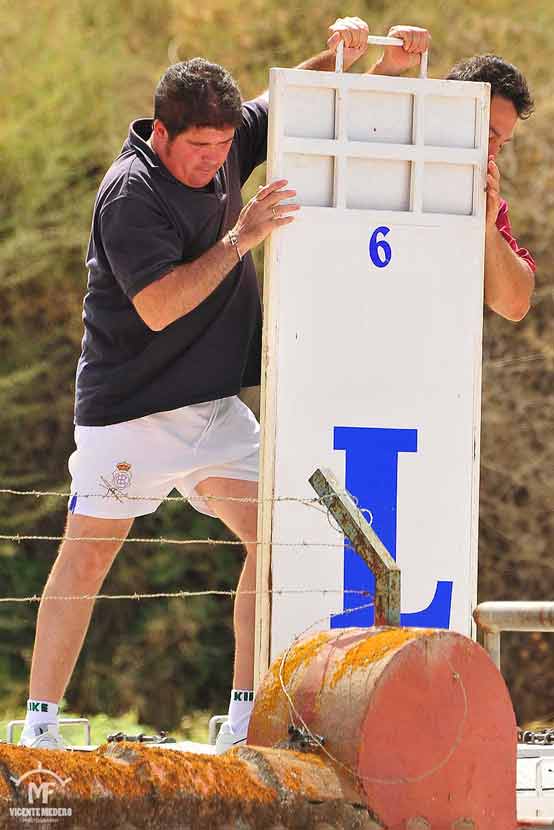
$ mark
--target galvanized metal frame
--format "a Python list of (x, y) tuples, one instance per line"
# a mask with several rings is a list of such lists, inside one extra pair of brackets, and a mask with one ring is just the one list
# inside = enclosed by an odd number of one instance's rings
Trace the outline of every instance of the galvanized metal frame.
[[(86, 718), (68, 718), (60, 717), (58, 722), (60, 726), (83, 726), (85, 735), (85, 746), (89, 746), (91, 743), (91, 728), (89, 720)], [(8, 744), (13, 743), (14, 732), (16, 727), (24, 727), (25, 723), (25, 719), (16, 719), (8, 722), (6, 729), (6, 739)]]
[(484, 632), (484, 646), (499, 669), (501, 662), (501, 631), (525, 631), (529, 632), (544, 631), (554, 632), (554, 601), (492, 601), (479, 604), (474, 611), (473, 616), (476, 623)]

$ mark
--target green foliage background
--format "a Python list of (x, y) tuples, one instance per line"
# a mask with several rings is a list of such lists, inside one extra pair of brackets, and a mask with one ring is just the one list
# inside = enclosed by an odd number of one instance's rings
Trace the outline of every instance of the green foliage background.
[[(327, 27), (340, 13), (361, 15), (379, 34), (398, 21), (428, 26), (434, 35), (430, 74), (439, 77), (460, 57), (479, 52), (495, 52), (522, 66), (536, 96), (537, 112), (501, 159), (503, 187), (520, 240), (536, 254), (539, 266), (534, 308), (524, 322), (516, 326), (486, 312), (480, 550), (480, 599), (548, 599), (552, 594), (552, 566), (554, 471), (554, 375), (553, 284), (550, 255), (554, 214), (551, 75), (554, 62), (554, 7), (542, 0), (524, 6), (514, 0), (476, 0), (387, 4), (357, 0), (341, 10), (328, 0), (306, 0), (300, 13), (296, 0), (253, 0), (244, 8), (223, 0), (207, 0), (200, 6), (167, 0), (155, 3), (136, 0), (22, 0), (15, 4), (0, 0), (3, 36), (0, 114), (0, 305), (0, 487), (65, 491), (68, 485), (66, 461), (72, 449), (73, 382), (81, 335), (81, 305), (86, 279), (83, 262), (95, 192), (101, 178), (126, 136), (129, 121), (150, 111), (153, 86), (167, 64), (199, 53), (230, 68), (247, 99), (266, 87), (268, 66), (291, 66), (323, 48)], [(173, 728), (190, 709), (225, 709), (233, 651), (230, 601), (204, 599), (100, 602), (66, 699), (74, 711), (117, 715), (134, 708), (143, 722)], [(104, 587), (107, 594), (234, 587), (240, 565), (237, 547), (128, 545), (119, 557)], [(505, 635), (504, 667), (520, 720), (553, 717), (551, 641), (544, 635)], [(37, 604), (0, 605), (0, 699), (6, 707), (17, 706), (25, 699)], [(55, 543), (0, 541), (0, 595), (25, 596), (40, 593), (56, 552)], [(55, 497), (36, 499), (0, 495), (0, 533), (60, 535), (65, 515), (65, 500)], [(137, 536), (229, 537), (220, 526), (175, 502), (134, 524)]]

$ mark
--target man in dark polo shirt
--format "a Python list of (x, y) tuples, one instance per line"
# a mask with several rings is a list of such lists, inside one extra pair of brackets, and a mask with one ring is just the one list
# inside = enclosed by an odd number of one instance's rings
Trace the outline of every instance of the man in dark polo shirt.
[[(95, 205), (87, 262), (89, 276), (83, 315), (85, 330), (76, 378), (75, 438), (77, 448), (69, 460), (72, 484), (65, 538), (45, 588), (39, 611), (26, 721), (20, 742), (30, 747), (59, 749), (65, 746), (58, 732), (58, 705), (71, 676), (89, 624), (94, 600), (67, 602), (54, 597), (96, 595), (136, 516), (152, 513), (175, 487), (200, 511), (221, 519), (244, 544), (247, 555), (238, 586), (234, 612), (236, 651), (229, 720), (218, 736), (218, 752), (244, 740), (252, 706), (255, 605), (255, 576), (259, 426), (253, 414), (237, 397), (241, 387), (260, 383), (261, 311), (251, 249), (295, 218), (294, 192), (283, 179), (266, 185), (242, 208), (241, 188), (254, 168), (265, 160), (267, 137), (267, 95), (243, 104), (236, 83), (222, 67), (198, 58), (169, 67), (155, 91), (154, 119), (139, 119), (131, 124), (128, 139), (100, 185)], [(333, 70), (335, 57), (328, 51), (300, 65), (306, 69)], [(353, 50), (346, 49), (346, 66), (355, 58)]]
[[(127, 141), (102, 181), (96, 198), (87, 261), (89, 276), (83, 316), (85, 330), (76, 378), (75, 439), (77, 448), (68, 462), (72, 480), (66, 536), (45, 588), (44, 596), (96, 595), (136, 516), (152, 513), (175, 487), (201, 512), (221, 518), (248, 549), (234, 613), (237, 646), (234, 689), (238, 692), (234, 716), (235, 728), (242, 727), (244, 692), (252, 693), (255, 570), (259, 426), (253, 414), (237, 397), (241, 387), (260, 383), (261, 305), (251, 250), (275, 230), (292, 222), (297, 206), (290, 201), (296, 193), (281, 179), (264, 187), (243, 208), (240, 189), (255, 167), (265, 160), (267, 139), (267, 96), (242, 104), (237, 85), (224, 68), (199, 58), (169, 67), (155, 90), (154, 118), (132, 122)], [(40, 605), (23, 744), (43, 748), (63, 748), (57, 725), (58, 703), (72, 674), (90, 619), (94, 601), (64, 602), (50, 600)]]

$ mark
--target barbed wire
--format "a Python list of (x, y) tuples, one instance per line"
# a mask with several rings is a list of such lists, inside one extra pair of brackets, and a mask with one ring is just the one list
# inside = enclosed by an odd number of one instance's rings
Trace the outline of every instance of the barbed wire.
[(365, 596), (369, 595), (368, 591), (362, 590), (331, 588), (313, 588), (296, 587), (283, 589), (269, 589), (262, 591), (251, 590), (215, 589), (210, 589), (198, 591), (188, 591), (182, 590), (167, 592), (120, 594), (93, 594), (71, 595), (41, 595), (35, 594), (22, 597), (0, 597), (0, 603), (28, 603), (44, 601), (107, 600), (136, 600), (169, 598), (173, 599), (194, 598), (204, 596), (219, 596), (231, 598), (235, 598), (239, 595), (278, 596), (305, 594), (320, 594), (324, 597), (328, 594), (351, 594)]
[[(260, 504), (267, 503), (295, 503), (310, 507), (327, 514), (329, 523), (333, 529), (337, 529), (332, 523), (328, 503), (333, 495), (318, 496), (307, 498), (291, 496), (281, 496), (261, 498), (255, 497), (214, 496), (210, 495), (196, 496), (167, 496), (159, 498), (154, 496), (129, 495), (117, 492), (117, 488), (110, 486), (104, 493), (76, 494), (69, 492), (30, 490), (20, 490), (12, 488), (0, 488), (0, 495), (12, 495), (20, 497), (52, 497), (68, 499), (75, 495), (80, 499), (93, 498), (99, 498), (104, 500), (115, 498), (119, 503), (138, 501), (155, 501), (158, 505), (165, 502), (187, 502), (191, 504), (208, 501)], [(16, 535), (9, 537), (0, 535), (0, 540), (9, 541), (33, 540), (60, 541), (60, 537), (26, 536)], [(374, 517), (369, 509), (359, 507), (358, 499), (346, 491), (339, 490), (336, 494), (349, 497), (363, 514), (367, 514), (367, 520), (371, 525)], [(178, 544), (193, 543), (198, 540), (184, 542), (164, 539), (165, 543), (174, 543)], [(86, 537), (96, 541), (115, 541), (111, 538), (104, 538)], [(152, 539), (126, 539), (130, 541), (152, 542)], [(215, 540), (205, 540), (206, 543), (225, 543)], [(75, 536), (74, 541), (83, 541)]]
[(332, 548), (343, 548), (345, 543), (316, 542), (303, 540), (292, 542), (280, 542), (276, 541), (266, 542), (262, 540), (242, 541), (236, 540), (214, 539), (209, 537), (201, 539), (174, 539), (163, 537), (137, 537), (105, 536), (71, 536), (49, 535), (5, 534), (0, 534), (0, 541), (13, 541), (19, 543), (23, 541), (62, 541), (91, 542), (113, 542), (151, 544), (196, 545), (226, 545), (241, 546), (252, 545), (258, 547), (268, 543), (273, 547), (309, 547)]
[[(271, 500), (301, 502), (325, 514), (333, 530), (344, 537), (341, 542), (316, 542), (304, 540), (293, 542), (273, 541), (269, 543), (257, 539), (252, 541), (207, 538), (191, 539), (175, 539), (164, 537), (83, 536), (28, 534), (0, 534), (0, 541), (9, 541), (19, 543), (24, 541), (89, 542), (110, 542), (152, 544), (193, 545), (229, 545), (243, 547), (247, 545), (260, 546), (268, 543), (273, 547), (312, 547), (342, 549), (353, 549), (340, 527), (332, 526), (329, 508), (322, 504), (330, 499), (330, 495), (311, 499), (301, 499), (294, 497), (282, 497)], [(46, 600), (95, 600), (100, 599), (123, 600), (135, 600), (169, 598), (181, 598), (205, 596), (223, 596), (233, 598), (239, 594), (238, 590), (227, 590), (211, 589), (200, 591), (177, 591), (167, 592), (120, 594), (89, 594), (58, 596), (44, 596), (36, 594), (23, 597), (0, 597), (0, 603), (29, 602), (40, 602), (42, 598)], [(366, 591), (342, 591), (338, 589), (303, 588), (269, 590), (261, 593), (278, 595), (307, 593), (351, 593), (367, 595)], [(2, 489), (0, 493), (23, 495), (43, 496), (54, 494), (43, 491), (17, 491)], [(256, 499), (233, 498), (232, 501), (259, 501)], [(242, 593), (256, 594), (256, 591), (243, 591)], [(368, 513), (372, 521), (371, 511), (363, 510)], [(65, 497), (65, 493), (53, 493)], [(183, 496), (175, 500), (186, 500)]]
[[(434, 774), (447, 764), (460, 742), (468, 710), (466, 690), (459, 675), (453, 671), (453, 676), (459, 680), (464, 698), (464, 712), (454, 740), (448, 752), (434, 767), (415, 777), (400, 779), (393, 778), (383, 779), (360, 775), (351, 767), (333, 755), (313, 733), (297, 709), (285, 682), (283, 674), (288, 656), (297, 641), (315, 627), (329, 624), (329, 617), (351, 614), (375, 606), (372, 600), (359, 606), (334, 613), (328, 613), (323, 617), (313, 622), (302, 632), (294, 638), (284, 653), (279, 666), (279, 680), (289, 708), (289, 712), (293, 726), (299, 721), (313, 742), (332, 762), (356, 779), (373, 783), (414, 783)], [(332, 588), (301, 588), (271, 589), (261, 592), (254, 590), (229, 590), (211, 589), (199, 591), (180, 591), (147, 593), (62, 595), (14, 597), (0, 597), (0, 603), (36, 603), (43, 599), (47, 601), (112, 600), (177, 599), (217, 596), (234, 599), (240, 594), (273, 596), (320, 594), (324, 596), (330, 594), (370, 596), (369, 591)], [(0, 535), (0, 539), (19, 542), (25, 540), (56, 541), (107, 541), (188, 545), (201, 544), (262, 545), (262, 541), (249, 542), (209, 539), (168, 539), (164, 538), (80, 537), (13, 534), (15, 535)], [(332, 528), (341, 534), (341, 529), (333, 526), (331, 522), (331, 514), (325, 503), (329, 497), (308, 499), (281, 497), (269, 501), (295, 501), (315, 507), (325, 513)], [(303, 542), (297, 543), (273, 542), (272, 546), (311, 546), (343, 548), (349, 544)], [(0, 490), (0, 493), (9, 493), (13, 495), (44, 496), (54, 494), (37, 491), (14, 491)], [(187, 501), (186, 497), (169, 497), (164, 500)], [(257, 499), (236, 499), (231, 497), (225, 500), (244, 501), (260, 501)], [(363, 510), (368, 513), (372, 521), (371, 511)]]
[[(209, 495), (199, 496), (174, 496), (158, 497), (154, 495), (144, 496), (138, 495), (132, 496), (121, 493), (117, 493), (118, 499), (125, 501), (139, 501), (176, 502), (215, 501), (245, 503), (298, 503), (310, 506), (326, 503), (330, 497), (326, 496), (307, 498), (288, 496), (282, 496), (261, 498), (253, 497), (213, 496)], [(75, 495), (80, 499), (85, 498), (98, 498), (105, 499), (116, 498), (113, 492), (77, 494), (69, 492), (30, 490), (21, 490), (10, 488), (0, 488), (0, 495), (28, 496), (41, 497), (55, 497), (68, 499)], [(346, 490), (340, 493), (345, 494)]]
[[(34, 534), (0, 534), (0, 541), (20, 543), (24, 541), (36, 541), (59, 542), (71, 541), (80, 542), (113, 542), (146, 544), (191, 545), (232, 545), (241, 547), (246, 545), (261, 546), (268, 543), (273, 547), (301, 547), (344, 548), (348, 543), (315, 542), (304, 540), (291, 542), (273, 541), (269, 543), (262, 540), (238, 540), (216, 539), (209, 537), (201, 539), (176, 539), (165, 537), (82, 536)], [(94, 498), (109, 499), (114, 498), (119, 502), (143, 500), (160, 502), (173, 501), (186, 502), (203, 501), (207, 500), (246, 503), (299, 503), (317, 510), (326, 516), (330, 527), (340, 535), (344, 535), (340, 528), (333, 523), (328, 503), (334, 495), (317, 496), (312, 498), (285, 496), (267, 498), (219, 496), (167, 496), (160, 499), (150, 496), (130, 496), (115, 491), (114, 487), (110, 491), (99, 494), (78, 494), (78, 498)], [(69, 498), (73, 494), (59, 491), (22, 490), (10, 488), (0, 488), (0, 494), (8, 495), (42, 497), (58, 497)], [(367, 521), (372, 525), (373, 517), (370, 510), (357, 508), (367, 515)], [(345, 490), (338, 493), (347, 496), (358, 506), (358, 500)]]
[[(323, 617), (313, 622), (292, 640), (282, 657), (279, 666), (279, 680), (288, 705), (290, 717), (294, 726), (299, 721), (315, 744), (331, 761), (356, 779), (376, 783), (410, 783), (419, 781), (430, 776), (442, 768), (449, 761), (460, 742), (468, 711), (467, 695), (463, 683), (455, 671), (452, 675), (460, 680), (464, 704), (464, 711), (454, 741), (443, 759), (432, 768), (416, 777), (399, 779), (385, 779), (359, 776), (354, 769), (334, 756), (313, 733), (295, 705), (284, 678), (286, 663), (291, 651), (299, 640), (317, 626), (329, 626), (329, 619), (341, 615), (347, 615), (373, 607), (375, 602), (371, 601), (336, 613), (328, 613)], [(324, 596), (328, 594), (370, 596), (369, 591), (299, 587), (283, 589), (269, 589), (262, 592), (213, 589), (198, 591), (184, 590), (152, 593), (59, 595), (41, 596), (36, 594), (23, 597), (0, 597), (0, 603), (36, 603), (42, 600), (49, 601), (131, 600), (138, 601), (154, 599), (184, 599), (213, 596), (234, 599), (239, 595), (280, 596), (318, 594)], [(97, 498), (104, 499), (115, 499), (120, 502), (146, 501), (159, 503), (166, 502), (208, 502), (212, 501), (259, 504), (264, 503), (297, 503), (317, 509), (326, 514), (330, 526), (341, 536), (343, 531), (332, 524), (332, 516), (328, 508), (329, 496), (307, 498), (278, 496), (270, 498), (221, 496), (167, 496), (160, 498), (156, 496), (126, 495), (105, 481), (106, 491), (102, 493), (76, 494), (79, 499)], [(196, 545), (264, 545), (264, 541), (256, 540), (250, 542), (207, 538), (203, 539), (174, 539), (162, 537), (145, 538), (137, 537), (128, 538), (113, 536), (58, 536), (54, 535), (2, 534), (0, 540), (19, 543), (23, 541), (123, 542), (149, 544)], [(0, 488), (0, 495), (41, 498), (71, 498), (72, 493), (46, 490), (21, 490), (13, 488)], [(299, 542), (272, 542), (272, 547), (312, 547), (344, 549), (346, 543), (320, 543), (303, 540)], [(543, 356), (528, 356), (529, 360)], [(370, 524), (373, 517), (369, 511), (363, 511), (369, 513)], [(496, 366), (507, 365), (497, 361)]]

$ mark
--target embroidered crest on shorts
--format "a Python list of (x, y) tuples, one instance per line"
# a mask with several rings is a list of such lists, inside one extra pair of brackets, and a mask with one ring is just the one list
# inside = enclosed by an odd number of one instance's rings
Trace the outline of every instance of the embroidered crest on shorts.
[(113, 485), (118, 491), (123, 492), (129, 489), (132, 479), (131, 468), (132, 470), (132, 465), (125, 461), (117, 463), (112, 476)]
[(132, 465), (125, 461), (117, 462), (110, 481), (102, 475), (100, 479), (100, 484), (106, 489), (106, 496), (111, 496), (116, 498), (117, 500), (122, 501), (122, 496), (126, 496), (132, 481)]

